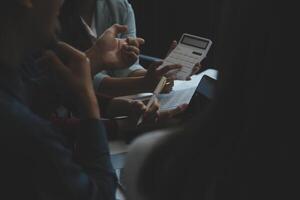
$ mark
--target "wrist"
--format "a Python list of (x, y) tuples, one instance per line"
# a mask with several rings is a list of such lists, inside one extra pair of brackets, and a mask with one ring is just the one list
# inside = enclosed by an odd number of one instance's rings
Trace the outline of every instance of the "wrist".
[(84, 118), (93, 119), (100, 119), (100, 111), (97, 99), (95, 93), (92, 91), (87, 90), (81, 93), (79, 98), (80, 100), (79, 102), (82, 113), (82, 117)]
[(101, 66), (103, 66), (103, 62), (102, 64), (101, 59), (98, 58), (101, 56), (97, 54), (97, 51), (96, 51), (94, 46), (92, 47), (85, 52), (86, 56), (89, 58), (91, 67), (91, 72), (92, 76), (93, 76), (99, 72), (103, 70)]

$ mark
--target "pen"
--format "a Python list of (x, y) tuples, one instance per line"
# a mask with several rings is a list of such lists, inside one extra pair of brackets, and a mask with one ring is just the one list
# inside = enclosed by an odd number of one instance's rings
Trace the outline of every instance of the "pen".
[[(155, 89), (152, 96), (147, 104), (146, 109), (146, 111), (151, 107), (155, 100), (155, 99), (163, 89), (167, 81), (167, 78), (164, 76), (163, 76), (158, 84)], [(137, 126), (141, 124), (143, 120), (143, 115), (141, 115), (137, 123)]]

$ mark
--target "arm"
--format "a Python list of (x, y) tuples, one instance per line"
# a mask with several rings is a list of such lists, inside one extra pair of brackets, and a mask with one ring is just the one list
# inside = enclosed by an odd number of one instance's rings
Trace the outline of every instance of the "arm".
[[(95, 85), (96, 91), (103, 94), (115, 97), (116, 96), (121, 96), (134, 94), (146, 92), (153, 92), (158, 83), (161, 79), (161, 77), (168, 73), (170, 71), (175, 70), (180, 68), (181, 66), (177, 65), (173, 65), (167, 66), (162, 69), (158, 70), (156, 69), (163, 63), (161, 62), (157, 62), (152, 65), (144, 76), (135, 77), (119, 78), (113, 78), (108, 76), (103, 78), (101, 81), (97, 81), (99, 85)], [(166, 85), (166, 87), (170, 87), (168, 86)], [(95, 79), (94, 82), (95, 84)]]
[[(73, 96), (73, 98), (81, 109), (81, 115), (83, 119), (80, 124), (78, 141), (73, 156), (60, 137), (61, 135), (44, 122), (33, 117), (32, 124), (28, 130), (29, 134), (32, 134), (33, 144), (29, 146), (33, 149), (33, 161), (37, 170), (36, 175), (38, 185), (38, 191), (48, 199), (114, 199), (116, 184), (115, 174), (111, 164), (105, 130), (99, 121), (100, 117), (98, 103), (92, 85), (90, 66), (89, 60), (84, 54), (64, 43), (57, 44), (57, 55), (49, 50), (41, 62), (53, 70), (60, 79), (62, 84)], [(64, 58), (63, 62), (59, 57)]]
[[(126, 0), (126, 13), (124, 13), (122, 24), (126, 25), (128, 27), (128, 31), (120, 36), (122, 37), (120, 38), (136, 38), (136, 23), (134, 11), (131, 5)], [(147, 70), (140, 65), (139, 60), (137, 60), (135, 64), (128, 69), (127, 69), (128, 71), (127, 76), (130, 77), (134, 77), (143, 76), (146, 74)], [(116, 72), (117, 77), (118, 76), (118, 72)]]
[(105, 94), (111, 96), (115, 97), (117, 96), (121, 96), (134, 94), (146, 92), (152, 92), (153, 88), (152, 86), (146, 83), (145, 82), (144, 77), (133, 77), (117, 78), (109, 77), (109, 76), (104, 78), (101, 82), (101, 83), (97, 89), (97, 92)]
[(99, 38), (92, 47), (85, 52), (86, 56), (90, 59), (91, 65), (91, 69), (92, 76), (99, 72), (103, 70), (114, 69), (122, 69), (127, 68), (132, 65), (137, 61), (139, 53), (140, 53), (139, 46), (143, 44), (144, 42), (143, 38), (120, 39), (116, 38), (118, 34), (120, 34), (127, 31), (127, 27), (116, 24), (105, 31)]
[(125, 12), (121, 14), (123, 15), (123, 16), (122, 23), (128, 27), (128, 31), (127, 32), (122, 34), (121, 37), (121, 38), (125, 38), (129, 37), (132, 38), (136, 38), (136, 23), (134, 11), (131, 5), (131, 4), (126, 1), (124, 8), (124, 10), (119, 12)]
[(140, 69), (136, 70), (132, 72), (127, 76), (129, 77), (136, 77), (145, 76), (147, 72), (147, 70), (145, 69)]

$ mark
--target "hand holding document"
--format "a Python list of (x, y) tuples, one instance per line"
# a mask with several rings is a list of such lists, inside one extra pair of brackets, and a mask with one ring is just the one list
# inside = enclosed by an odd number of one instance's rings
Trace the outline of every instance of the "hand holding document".
[[(160, 94), (164, 87), (167, 81), (167, 78), (163, 76), (162, 77), (155, 90), (154, 91), (152, 96), (147, 104), (146, 109), (146, 111), (149, 110), (152, 105), (155, 101), (155, 100), (159, 94)], [(140, 116), (140, 117), (137, 123), (137, 126), (141, 124), (143, 121), (143, 116)]]

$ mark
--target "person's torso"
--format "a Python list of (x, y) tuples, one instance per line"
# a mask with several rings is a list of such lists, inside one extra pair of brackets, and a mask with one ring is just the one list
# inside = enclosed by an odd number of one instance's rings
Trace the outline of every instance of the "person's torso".
[(114, 24), (124, 24), (124, 20), (126, 17), (129, 4), (126, 0), (97, 0), (96, 4), (95, 21), (96, 25), (97, 35), (100, 36), (103, 32)]

